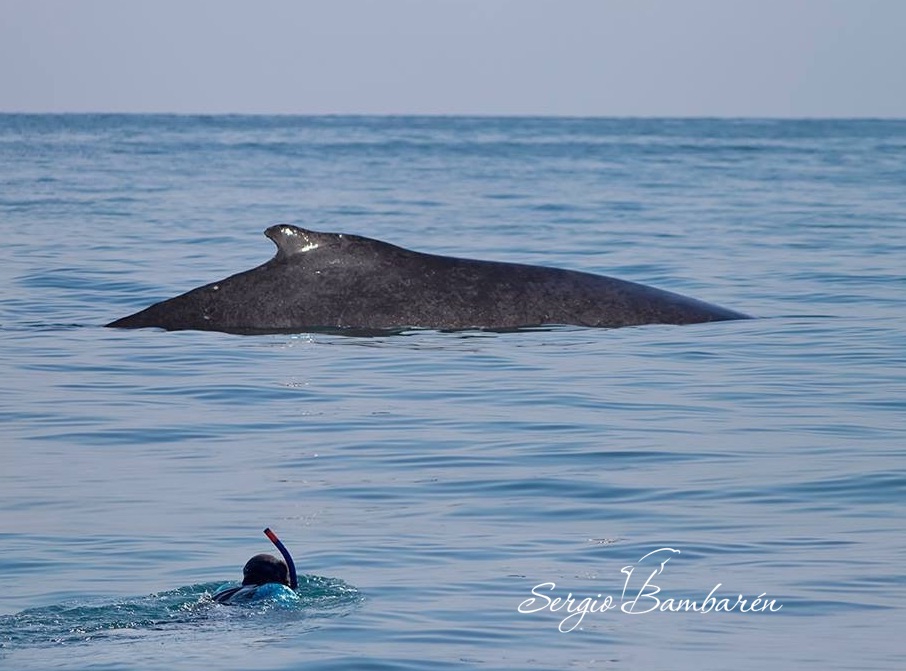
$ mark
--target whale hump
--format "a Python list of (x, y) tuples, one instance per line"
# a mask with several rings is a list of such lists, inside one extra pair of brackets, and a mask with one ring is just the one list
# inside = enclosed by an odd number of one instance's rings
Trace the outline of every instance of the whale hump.
[(277, 333), (340, 329), (375, 331), (418, 328), (457, 330), (481, 328), (495, 330), (559, 324), (583, 326), (612, 327), (652, 324), (685, 324), (749, 318), (744, 314), (660, 289), (610, 277), (565, 269), (425, 254), (359, 235), (313, 231), (286, 224), (268, 227), (264, 233), (278, 247), (275, 257), (262, 265), (192, 290), (107, 324), (114, 327), (213, 330), (234, 333)]
[(343, 237), (341, 234), (326, 233), (309, 230), (287, 224), (279, 224), (268, 227), (264, 232), (266, 236), (274, 242), (277, 247), (277, 259), (285, 259), (301, 253), (311, 251)]

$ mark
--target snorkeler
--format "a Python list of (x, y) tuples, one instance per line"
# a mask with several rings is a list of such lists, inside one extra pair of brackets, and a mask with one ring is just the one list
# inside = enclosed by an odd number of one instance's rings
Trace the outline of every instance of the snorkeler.
[(228, 604), (246, 603), (263, 599), (294, 600), (299, 598), (295, 591), (298, 584), (295, 566), (291, 556), (286, 548), (276, 535), (268, 528), (263, 531), (282, 554), (283, 560), (268, 554), (259, 554), (252, 557), (244, 566), (242, 584), (238, 586), (232, 585), (223, 587), (212, 596), (213, 600), (219, 603)]

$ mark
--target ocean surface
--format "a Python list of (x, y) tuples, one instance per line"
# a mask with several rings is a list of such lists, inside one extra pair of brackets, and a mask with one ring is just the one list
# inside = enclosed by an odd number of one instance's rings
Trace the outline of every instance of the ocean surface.
[[(0, 669), (260, 670), (583, 669), (900, 669), (906, 653), (906, 121), (44, 115), (0, 116)], [(319, 334), (240, 336), (206, 332), (105, 329), (103, 324), (160, 300), (262, 263), (275, 251), (261, 231), (275, 222), (372, 237), (424, 252), (558, 266), (639, 281), (755, 315), (751, 321), (609, 330), (563, 327), (507, 333), (414, 331), (374, 338)], [(249, 556), (274, 550), (261, 531), (270, 525), (291, 550), (301, 575), (299, 606), (222, 607), (209, 598), (218, 585), (238, 579)]]

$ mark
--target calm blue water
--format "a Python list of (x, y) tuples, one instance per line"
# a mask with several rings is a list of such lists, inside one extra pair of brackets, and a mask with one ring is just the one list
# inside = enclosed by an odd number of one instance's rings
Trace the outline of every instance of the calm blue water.
[[(895, 669), (903, 662), (906, 593), (906, 121), (799, 121), (71, 116), (0, 116), (0, 668), (19, 669), (640, 669)], [(561, 266), (641, 281), (763, 317), (747, 322), (599, 330), (571, 328), (503, 334), (418, 332), (374, 338), (108, 330), (101, 324), (178, 293), (262, 263), (274, 252), (262, 229), (278, 222), (375, 237), (422, 251)], [(235, 578), (250, 555), (272, 550), (261, 529), (272, 526), (293, 551), (304, 580), (300, 607), (234, 609), (209, 602), (213, 588)], [(687, 598), (703, 603), (715, 585), (717, 598), (774, 600), (776, 612), (643, 612)], [(578, 620), (548, 600), (569, 595), (617, 604)]]

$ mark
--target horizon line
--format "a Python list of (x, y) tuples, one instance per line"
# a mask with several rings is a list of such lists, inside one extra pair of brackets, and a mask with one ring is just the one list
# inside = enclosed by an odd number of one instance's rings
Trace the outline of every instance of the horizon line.
[(390, 112), (252, 112), (142, 111), (44, 111), (0, 110), (0, 116), (148, 116), (171, 117), (228, 117), (349, 118), (435, 118), (508, 119), (617, 120), (711, 120), (742, 121), (906, 121), (906, 116), (866, 115), (783, 115), (672, 114), (610, 114), (500, 113)]

